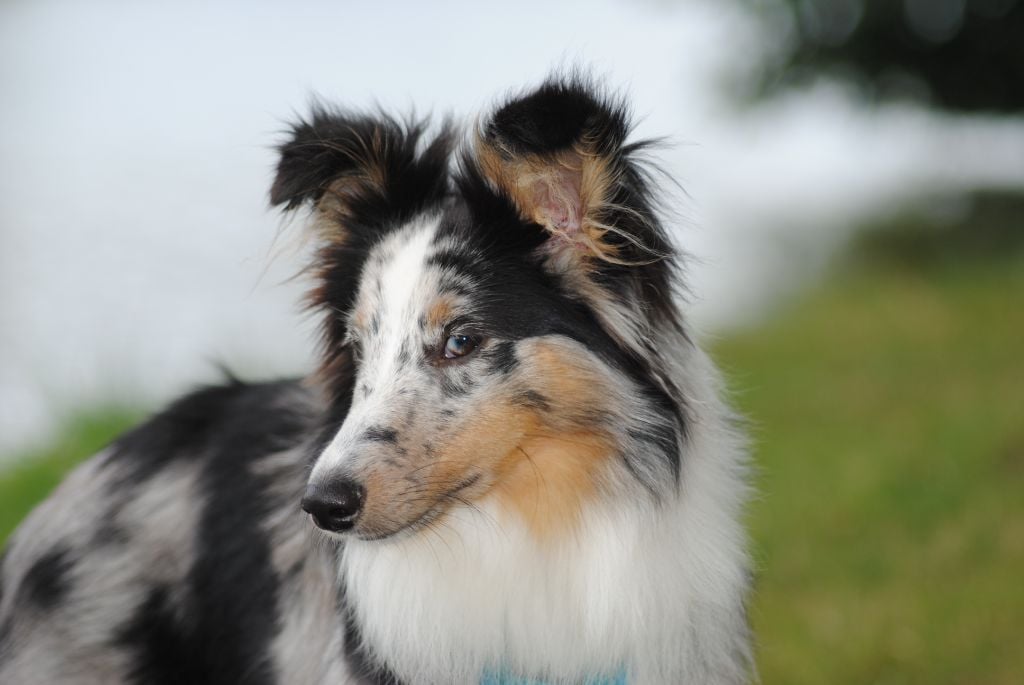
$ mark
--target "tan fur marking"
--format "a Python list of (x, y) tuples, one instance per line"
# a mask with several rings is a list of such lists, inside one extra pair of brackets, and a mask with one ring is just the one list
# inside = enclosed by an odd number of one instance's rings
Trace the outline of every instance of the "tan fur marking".
[(581, 431), (556, 434), (547, 426), (541, 413), (509, 404), (497, 403), (472, 420), (445, 449), (445, 454), (431, 470), (430, 495), (440, 497), (475, 474), (482, 474), (482, 480), (492, 484), (489, 489), (475, 488), (461, 497), (477, 499), (491, 496), (513, 517), (525, 523), (538, 540), (546, 541), (575, 528), (584, 503), (598, 491), (602, 471), (601, 466), (613, 453), (610, 439), (599, 433)]
[[(382, 519), (386, 523), (392, 523), (390, 514), (394, 507), (389, 505), (389, 501), (394, 501), (394, 491), (398, 484), (397, 479), (389, 477), (389, 473), (383, 469), (373, 468), (368, 469), (362, 484), (365, 489), (366, 499), (361, 516), (363, 518), (378, 521)], [(389, 527), (385, 525), (379, 527), (383, 529)]]
[(383, 186), (380, 179), (376, 178), (382, 172), (376, 171), (372, 166), (365, 169), (362, 173), (345, 175), (333, 181), (327, 188), (317, 204), (317, 208), (328, 221), (322, 224), (330, 229), (339, 230), (344, 234), (344, 223), (351, 218), (350, 206), (353, 201), (368, 193), (382, 193)]
[(589, 360), (563, 345), (535, 340), (523, 356), (529, 360), (528, 369), (532, 386), (547, 398), (553, 410), (544, 414), (548, 416), (576, 417), (603, 407), (607, 404), (609, 395), (604, 378), (597, 373)]
[(443, 482), (440, 489), (448, 489), (469, 477), (474, 471), (490, 478), (498, 474), (492, 472), (498, 467), (502, 457), (510, 447), (519, 443), (527, 432), (536, 426), (536, 418), (532, 411), (503, 402), (496, 402), (472, 417), (443, 448), (443, 453), (434, 472)]
[[(522, 407), (509, 401), (497, 402), (473, 418), (446, 452), (456, 465), (469, 462), (493, 484), (489, 491), (479, 493), (479, 497), (493, 497), (501, 508), (525, 523), (538, 540), (546, 541), (572, 530), (578, 523), (583, 505), (599, 491), (607, 462), (615, 453), (613, 438), (592, 422), (593, 415), (606, 409), (609, 394), (602, 378), (578, 351), (559, 343), (536, 341), (529, 345), (522, 380), (545, 397), (550, 406), (543, 410)], [(465, 471), (446, 474), (451, 483), (465, 476)]]
[(443, 296), (436, 299), (426, 312), (426, 323), (429, 330), (442, 329), (451, 321), (455, 311), (455, 300), (450, 296)]
[(544, 542), (577, 526), (584, 504), (595, 495), (599, 488), (602, 466), (613, 452), (608, 439), (596, 434), (580, 432), (561, 435), (540, 435), (528, 437), (502, 460), (499, 477), (492, 492), (501, 506), (521, 517), (536, 538)]
[[(599, 259), (617, 263), (616, 248), (604, 240), (607, 233), (615, 230), (603, 221), (604, 210), (609, 203), (615, 179), (607, 160), (594, 152), (591, 144), (584, 140), (576, 144), (573, 148), (550, 157), (531, 155), (514, 157), (478, 136), (476, 142), (477, 158), (484, 173), (497, 188), (514, 200), (524, 218), (543, 226), (560, 237), (570, 245), (581, 245)], [(550, 203), (578, 209), (579, 216), (571, 217), (580, 224), (577, 232), (569, 233), (555, 224), (550, 217)]]
[(352, 131), (352, 137), (355, 148), (346, 148), (336, 143), (323, 143), (344, 154), (352, 160), (359, 171), (349, 173), (334, 180), (328, 186), (316, 205), (322, 216), (329, 220), (322, 223), (321, 230), (326, 230), (324, 237), (332, 237), (335, 230), (344, 233), (343, 223), (351, 218), (350, 207), (353, 201), (368, 194), (383, 194), (387, 180), (384, 161), (387, 157), (387, 140), (380, 129), (374, 129), (370, 141), (363, 140), (356, 131)]
[[(447, 509), (462, 498), (471, 498), (489, 485), (495, 465), (510, 448), (520, 442), (527, 427), (533, 419), (532, 412), (503, 403), (496, 403), (482, 409), (471, 417), (442, 443), (436, 445), (435, 454), (419, 451), (398, 469), (377, 462), (365, 472), (364, 480), (367, 496), (362, 519), (375, 522), (372, 527), (385, 532), (418, 517), (431, 508)], [(474, 476), (479, 478), (479, 485), (455, 496), (446, 502), (442, 501), (447, 495)], [(414, 483), (404, 479), (414, 473)], [(413, 441), (421, 440), (422, 436), (413, 436)]]
[(498, 466), (499, 475), (494, 491), (501, 506), (518, 513), (539, 539), (549, 539), (559, 533), (571, 530), (578, 522), (583, 505), (599, 490), (605, 464), (615, 453), (613, 439), (598, 426), (584, 424), (584, 418), (606, 409), (610, 394), (604, 384), (604, 380), (578, 352), (560, 344), (535, 341), (526, 355), (531, 387), (542, 394), (550, 405), (549, 410), (534, 414), (533, 426), (525, 432), (524, 439), (504, 456)]

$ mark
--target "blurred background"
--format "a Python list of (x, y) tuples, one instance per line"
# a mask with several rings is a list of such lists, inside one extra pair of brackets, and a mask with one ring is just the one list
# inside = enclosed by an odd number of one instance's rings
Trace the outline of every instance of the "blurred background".
[(346, 104), (469, 117), (509, 90), (536, 83), (554, 68), (581, 65), (630, 95), (642, 136), (668, 137), (660, 161), (681, 186), (674, 230), (689, 259), (690, 319), (725, 370), (754, 438), (759, 496), (750, 509), (758, 580), (752, 610), (764, 683), (1019, 683), (1024, 667), (1024, 199), (1024, 0), (597, 0), (583, 4), (520, 2), (499, 7), (456, 3), (76, 2), (0, 0), (0, 541), (72, 465), (179, 392), (220, 377), (219, 363), (250, 379), (302, 373), (310, 367), (314, 323), (299, 310), (303, 245), (266, 200), (280, 131), (314, 94)]

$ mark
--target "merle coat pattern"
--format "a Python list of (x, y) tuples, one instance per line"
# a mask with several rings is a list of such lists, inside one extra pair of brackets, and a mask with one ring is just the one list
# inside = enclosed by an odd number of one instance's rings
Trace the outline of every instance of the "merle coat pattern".
[(480, 683), (485, 678), (529, 678), (553, 684), (621, 677), (627, 683), (742, 683), (752, 672), (745, 608), (748, 566), (739, 518), (746, 497), (744, 448), (712, 366), (690, 337), (677, 301), (677, 259), (658, 216), (659, 193), (640, 160), (647, 145), (630, 142), (626, 107), (583, 78), (567, 76), (508, 99), (468, 131), (318, 106), (284, 141), (270, 201), (290, 211), (308, 207), (318, 246), (308, 304), (322, 315), (321, 366), (305, 380), (255, 384), (232, 381), (186, 396), (79, 467), (16, 531), (0, 564), (0, 683)]

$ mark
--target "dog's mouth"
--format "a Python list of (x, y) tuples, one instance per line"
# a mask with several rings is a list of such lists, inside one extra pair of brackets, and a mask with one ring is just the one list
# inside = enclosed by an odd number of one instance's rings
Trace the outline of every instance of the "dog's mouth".
[(468, 501), (461, 497), (463, 493), (479, 483), (482, 475), (478, 473), (470, 476), (456, 483), (448, 489), (442, 492), (431, 506), (418, 515), (407, 521), (393, 525), (373, 526), (359, 520), (350, 533), (359, 539), (365, 541), (379, 541), (391, 538), (412, 536), (421, 531), (429, 528), (446, 514), (455, 505), (469, 505)]

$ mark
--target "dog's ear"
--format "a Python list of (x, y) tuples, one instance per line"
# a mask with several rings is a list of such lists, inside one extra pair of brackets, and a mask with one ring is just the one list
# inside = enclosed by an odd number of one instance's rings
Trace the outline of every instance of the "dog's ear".
[(580, 78), (551, 79), (532, 92), (508, 101), (482, 122), (478, 130), (473, 156), (480, 172), (494, 188), (511, 200), (522, 218), (546, 229), (550, 235), (548, 249), (555, 253), (578, 257), (587, 262), (630, 264), (647, 263), (668, 255), (668, 245), (659, 232), (650, 203), (646, 177), (634, 159), (643, 144), (626, 145), (630, 122), (624, 105)]
[(370, 115), (352, 114), (315, 104), (310, 117), (293, 125), (286, 141), (278, 147), (280, 157), (270, 195), (271, 205), (294, 209), (309, 202), (331, 223), (343, 228), (350, 222), (376, 229), (386, 223), (403, 221), (443, 197), (447, 184), (447, 169), (452, 139), (447, 125), (428, 144), (423, 144), (425, 123), (415, 121), (402, 122), (383, 114)]
[(293, 125), (284, 143), (279, 146), (280, 157), (270, 195), (271, 204), (291, 210), (310, 204), (314, 212), (314, 225), (319, 242), (311, 267), (315, 285), (306, 298), (309, 307), (322, 313), (323, 352), (320, 376), (334, 401), (345, 407), (351, 396), (351, 350), (347, 343), (347, 315), (354, 303), (362, 267), (369, 249), (384, 233), (443, 201), (447, 193), (452, 136), (449, 125), (442, 125), (436, 135), (427, 141), (425, 123), (414, 121), (401, 122), (384, 114), (369, 115), (348, 113), (317, 104), (308, 118)]
[[(463, 185), (479, 188), (478, 178), (499, 198), (511, 204), (526, 234), (541, 233), (536, 255), (581, 299), (590, 303), (597, 315), (619, 339), (634, 337), (651, 322), (650, 316), (673, 317), (673, 249), (662, 228), (654, 205), (655, 187), (639, 158), (647, 143), (627, 143), (630, 126), (624, 103), (606, 94), (582, 77), (553, 78), (531, 92), (512, 98), (482, 120), (467, 159)], [(496, 222), (477, 221), (485, 229)]]

